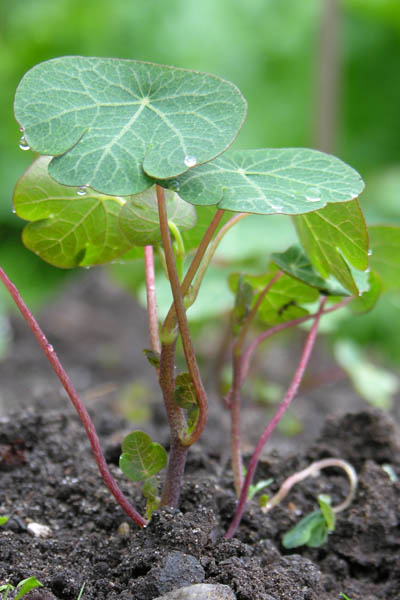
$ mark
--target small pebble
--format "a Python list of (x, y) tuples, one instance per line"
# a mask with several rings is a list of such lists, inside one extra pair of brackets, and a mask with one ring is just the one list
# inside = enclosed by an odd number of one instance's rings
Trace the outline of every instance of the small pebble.
[(122, 537), (128, 537), (130, 533), (130, 527), (128, 523), (126, 522), (122, 522), (119, 526), (117, 532), (118, 535)]
[(52, 535), (52, 531), (50, 527), (34, 522), (32, 522), (27, 525), (27, 530), (33, 537), (46, 538), (50, 537)]
[(219, 584), (214, 585), (212, 584), (196, 584), (186, 587), (180, 588), (161, 596), (153, 599), (156, 600), (236, 600), (236, 596), (228, 586)]

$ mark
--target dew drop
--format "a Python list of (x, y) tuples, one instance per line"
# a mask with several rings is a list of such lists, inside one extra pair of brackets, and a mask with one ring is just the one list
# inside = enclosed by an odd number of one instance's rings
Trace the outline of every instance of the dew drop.
[(19, 129), (19, 130), (22, 134), (24, 131), (24, 127), (21, 126)]
[(15, 214), (16, 214), (16, 209), (14, 208), (12, 208), (12, 213)]
[(77, 195), (80, 196), (85, 196), (87, 193), (87, 186), (82, 186), (77, 189)]
[(169, 184), (169, 188), (177, 192), (180, 190), (180, 182), (177, 180), (172, 180)]
[(320, 195), (321, 193), (320, 189), (316, 187), (310, 187), (306, 192), (306, 200), (309, 202), (317, 202), (321, 201)]
[(29, 145), (26, 140), (24, 135), (22, 135), (20, 139), (19, 146), (20, 149), (24, 151), (27, 151), (31, 149)]
[(195, 156), (189, 155), (184, 157), (184, 164), (188, 167), (194, 167), (197, 163), (197, 159)]
[(49, 352), (54, 352), (54, 347), (51, 345), (49, 345), (48, 348)]
[(371, 256), (373, 253), (372, 249), (369, 249), (368, 252), (368, 256)]

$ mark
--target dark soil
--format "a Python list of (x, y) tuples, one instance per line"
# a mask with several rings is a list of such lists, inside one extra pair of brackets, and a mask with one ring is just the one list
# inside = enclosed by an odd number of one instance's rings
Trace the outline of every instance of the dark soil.
[[(320, 549), (283, 550), (280, 536), (304, 515), (316, 509), (316, 496), (328, 492), (336, 504), (347, 494), (347, 480), (335, 469), (326, 470), (318, 476), (297, 485), (283, 503), (265, 516), (254, 501), (248, 507), (236, 538), (227, 542), (223, 536), (236, 508), (231, 475), (226, 458), (226, 419), (215, 402), (204, 439), (189, 454), (180, 510), (165, 508), (155, 513), (148, 527), (141, 530), (128, 520), (101, 481), (80, 422), (58, 389), (58, 385), (21, 322), (13, 321), (13, 341), (8, 359), (1, 364), (3, 415), (0, 419), (0, 515), (10, 515), (10, 521), (0, 529), (0, 583), (14, 583), (34, 574), (45, 586), (36, 598), (76, 599), (85, 581), (83, 599), (151, 600), (170, 591), (196, 582), (228, 584), (239, 600), (334, 600), (343, 592), (352, 600), (400, 599), (400, 483), (392, 480), (381, 466), (389, 464), (400, 475), (400, 435), (396, 421), (380, 413), (366, 410), (332, 416), (307, 445), (305, 437), (292, 443), (292, 451), (281, 457), (269, 449), (257, 471), (257, 479), (274, 477), (271, 489), (277, 489), (285, 477), (316, 459), (335, 455), (352, 462), (360, 477), (356, 499), (348, 510), (338, 515), (336, 530)], [(154, 376), (140, 354), (145, 345), (145, 321), (138, 308), (132, 317), (129, 300), (91, 272), (81, 291), (74, 285), (67, 297), (45, 313), (41, 321), (61, 358), (71, 367), (78, 389), (94, 391), (87, 403), (96, 425), (112, 472), (132, 502), (143, 510), (139, 488), (125, 480), (117, 467), (121, 440), (124, 434), (136, 427), (117, 412), (109, 383), (119, 386), (130, 381), (134, 374), (150, 378)], [(157, 403), (153, 405), (153, 421), (140, 426), (162, 443), (168, 442), (162, 414)], [(50, 527), (49, 537), (35, 537), (29, 532), (34, 522)], [(327, 412), (327, 403), (313, 403), (313, 416)], [(324, 388), (322, 394), (332, 399), (337, 390)], [(138, 349), (131, 351), (133, 336), (138, 335)], [(341, 400), (353, 397), (341, 386)], [(110, 315), (106, 309), (110, 307), (118, 309)], [(351, 403), (358, 409), (358, 399)]]

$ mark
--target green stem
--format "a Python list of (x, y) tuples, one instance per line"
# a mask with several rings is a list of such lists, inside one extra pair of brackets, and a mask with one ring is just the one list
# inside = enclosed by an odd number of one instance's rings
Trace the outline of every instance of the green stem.
[(223, 238), (233, 226), (241, 220), (251, 215), (247, 213), (239, 213), (233, 217), (223, 226), (215, 237), (200, 265), (198, 269), (196, 277), (192, 287), (191, 296), (191, 305), (197, 297), (199, 290), (207, 269), (219, 245)]
[(176, 247), (176, 254), (175, 252), (176, 260), (176, 264), (178, 275), (179, 280), (181, 281), (183, 277), (184, 266), (185, 250), (184, 243), (178, 227), (171, 221), (168, 222), (169, 229), (173, 236), (175, 241)]
[[(198, 247), (182, 283), (181, 288), (182, 297), (185, 297), (187, 293), (204, 255), (214, 233), (217, 228), (224, 213), (224, 211), (219, 209), (214, 216), (205, 233)], [(174, 304), (172, 304), (163, 325), (163, 334), (168, 338), (173, 330), (174, 330), (176, 322), (176, 316)]]
[(195, 391), (199, 409), (199, 416), (193, 431), (181, 440), (183, 444), (189, 446), (195, 442), (200, 436), (205, 426), (207, 418), (208, 404), (207, 396), (202, 382), (193, 347), (187, 320), (186, 312), (180, 285), (176, 269), (175, 259), (172, 247), (168, 225), (168, 221), (163, 188), (158, 185), (156, 187), (162, 241), (165, 254), (170, 284), (174, 301), (174, 305), (180, 331), (185, 358)]

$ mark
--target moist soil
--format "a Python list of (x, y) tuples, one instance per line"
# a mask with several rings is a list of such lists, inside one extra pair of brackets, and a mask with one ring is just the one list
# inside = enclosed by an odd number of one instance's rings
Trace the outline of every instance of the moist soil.
[[(315, 460), (332, 456), (351, 461), (359, 476), (358, 492), (350, 508), (338, 515), (336, 528), (322, 547), (285, 550), (281, 543), (282, 534), (315, 508), (318, 494), (327, 492), (335, 505), (347, 495), (347, 479), (336, 469), (328, 469), (294, 487), (279, 507), (264, 515), (255, 501), (249, 503), (237, 535), (231, 540), (223, 539), (236, 507), (227, 452), (227, 417), (218, 401), (212, 402), (209, 422), (202, 440), (189, 453), (179, 510), (166, 507), (154, 513), (150, 524), (142, 530), (129, 521), (102, 482), (81, 425), (22, 321), (12, 318), (9, 356), (0, 364), (1, 390), (0, 445), (0, 515), (9, 515), (9, 522), (0, 528), (0, 584), (34, 576), (45, 585), (29, 597), (75, 600), (85, 582), (82, 599), (152, 600), (168, 592), (196, 583), (227, 584), (239, 600), (334, 600), (343, 592), (352, 600), (400, 599), (400, 485), (383, 467), (389, 464), (394, 473), (400, 474), (400, 434), (396, 418), (369, 409), (352, 394), (343, 382), (298, 396), (300, 411), (308, 423), (302, 436), (281, 443), (279, 435), (272, 440), (258, 468), (256, 480), (274, 478), (269, 490), (275, 492), (286, 477)], [(139, 486), (126, 481), (118, 469), (121, 438), (138, 427), (167, 447), (168, 436), (156, 389), (149, 382), (151, 419), (138, 425), (127, 421), (118, 409), (118, 392), (136, 376), (151, 381), (155, 377), (140, 353), (146, 345), (146, 323), (142, 312), (102, 274), (90, 272), (81, 282), (74, 282), (65, 295), (42, 314), (40, 321), (83, 396), (96, 426), (111, 471), (132, 503), (144, 512)], [(246, 429), (244, 446), (250, 448), (259, 429), (260, 409), (248, 408), (251, 436)], [(46, 525), (45, 537), (38, 536), (34, 524)]]

